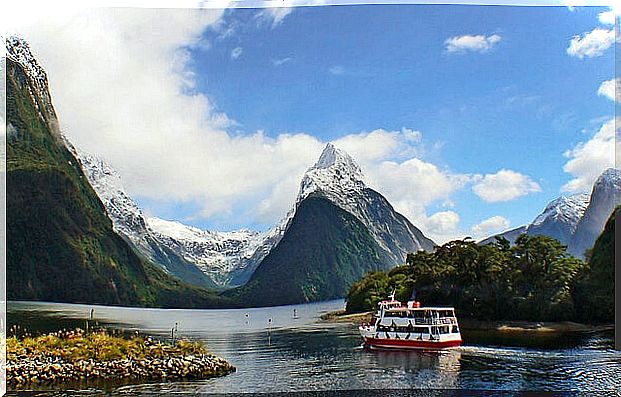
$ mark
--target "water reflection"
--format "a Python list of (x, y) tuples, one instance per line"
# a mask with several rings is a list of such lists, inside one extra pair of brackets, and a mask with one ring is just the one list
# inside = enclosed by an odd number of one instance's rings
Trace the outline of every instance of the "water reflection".
[(40, 303), (10, 303), (8, 317), (9, 323), (20, 323), (32, 330), (48, 331), (57, 328), (81, 326), (94, 307), (94, 317), (100, 324), (119, 329), (134, 330), (163, 338), (169, 337), (171, 328), (177, 323), (179, 336), (204, 341), (212, 352), (225, 358), (235, 365), (239, 371), (226, 377), (196, 382), (181, 382), (124, 386), (110, 385), (106, 387), (112, 394), (144, 392), (168, 394), (176, 392), (263, 392), (371, 388), (390, 389), (435, 388), (517, 390), (563, 390), (596, 391), (621, 389), (621, 354), (611, 349), (613, 344), (612, 333), (595, 333), (520, 337), (505, 333), (464, 332), (465, 346), (443, 352), (373, 350), (363, 349), (355, 326), (350, 324), (330, 324), (319, 321), (319, 316), (324, 312), (340, 309), (343, 305), (342, 300), (314, 304), (255, 309), (227, 310), (178, 310), (144, 309)]

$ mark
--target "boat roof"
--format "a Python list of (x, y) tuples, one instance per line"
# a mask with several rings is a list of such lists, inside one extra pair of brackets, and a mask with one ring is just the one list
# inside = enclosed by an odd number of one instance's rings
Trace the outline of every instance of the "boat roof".
[(410, 308), (402, 306), (398, 308), (388, 309), (390, 311), (407, 311), (405, 310), (414, 311), (422, 311), (429, 310), (433, 311), (435, 310), (439, 311), (444, 310), (454, 310), (454, 307), (426, 307)]

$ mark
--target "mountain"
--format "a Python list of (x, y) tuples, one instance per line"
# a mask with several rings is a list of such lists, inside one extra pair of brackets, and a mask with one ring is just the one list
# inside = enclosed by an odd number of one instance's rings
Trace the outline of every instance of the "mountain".
[(152, 236), (162, 245), (181, 255), (188, 261), (195, 264), (198, 269), (215, 281), (218, 287), (229, 287), (243, 284), (246, 280), (240, 279), (240, 275), (253, 266), (254, 261), (260, 261), (264, 256), (253, 257), (258, 246), (262, 243), (263, 237), (261, 233), (243, 230), (228, 232), (216, 232), (204, 230), (194, 227), (185, 225), (175, 221), (168, 221), (153, 217), (146, 220)]
[[(117, 232), (130, 241), (143, 254), (172, 274), (187, 282), (200, 286), (220, 288), (242, 285), (248, 280), (252, 272), (272, 247), (265, 241), (270, 235), (244, 230), (229, 232), (214, 232), (155, 217), (146, 217), (137, 204), (125, 190), (119, 173), (103, 159), (85, 153), (81, 150), (76, 150), (88, 179), (104, 204)], [(266, 251), (262, 256), (261, 250)]]
[(65, 144), (49, 91), (46, 75), (33, 56), (26, 42), (12, 36), (4, 42), (7, 51), (6, 68), (7, 120), (7, 192), (6, 200), (7, 248), (7, 299), (14, 299), (139, 306), (188, 307), (211, 307), (221, 301), (212, 292), (190, 286), (167, 274), (134, 251), (131, 246), (114, 231), (102, 203), (84, 175), (80, 163)]
[(87, 154), (79, 155), (88, 177), (107, 209), (116, 230), (134, 244), (140, 252), (183, 280), (203, 286), (233, 287), (245, 284), (251, 277), (257, 267), (281, 240), (292, 221), (299, 203), (312, 194), (318, 192), (341, 209), (355, 216), (370, 232), (373, 239), (388, 255), (387, 264), (404, 262), (406, 253), (420, 249), (433, 250), (433, 242), (427, 238), (405, 218), (394, 211), (386, 199), (378, 193), (366, 187), (361, 170), (349, 155), (328, 144), (316, 164), (307, 171), (301, 183), (300, 192), (293, 208), (279, 224), (265, 233), (252, 232), (245, 230), (229, 232), (216, 232), (204, 230), (173, 221), (145, 217), (140, 209), (123, 188), (119, 174), (103, 160)]
[(382, 195), (366, 186), (360, 169), (349, 155), (328, 143), (316, 164), (309, 169), (303, 178), (294, 208), (277, 229), (283, 231), (277, 243), (259, 265), (247, 284), (237, 289), (226, 291), (224, 295), (253, 306), (288, 304), (344, 297), (351, 284), (372, 270), (386, 270), (404, 262), (407, 253), (422, 250), (432, 250), (436, 246), (404, 217), (396, 212)]
[(621, 170), (609, 168), (600, 175), (594, 184), (588, 205), (583, 215), (576, 226), (575, 232), (570, 240), (568, 250), (573, 254), (577, 256), (583, 256), (586, 250), (592, 247), (595, 241), (604, 228), (607, 220), (617, 205), (621, 204)]
[(568, 252), (577, 257), (583, 258), (586, 250), (592, 247), (597, 237), (603, 229), (606, 221), (616, 206), (620, 203), (621, 195), (621, 171), (616, 169), (607, 169), (597, 179), (590, 194), (585, 193), (568, 196), (562, 196), (550, 202), (540, 214), (528, 225), (519, 227), (482, 240), (479, 244), (486, 244), (494, 241), (496, 236), (506, 237), (512, 244), (519, 235), (525, 233), (531, 235), (545, 235), (556, 239), (568, 247)]
[(576, 229), (578, 223), (582, 217), (588, 205), (589, 199), (589, 194), (576, 194), (569, 196), (562, 196), (549, 203), (541, 214), (537, 216), (534, 220), (528, 227), (526, 233), (532, 235), (545, 235), (556, 239), (564, 244), (568, 244)]
[(318, 193), (345, 211), (353, 215), (364, 224), (380, 247), (386, 251), (395, 263), (405, 263), (406, 255), (419, 250), (433, 251), (435, 243), (424, 235), (402, 215), (396, 212), (389, 202), (379, 193), (367, 187), (364, 181), (364, 177), (359, 167), (348, 154), (329, 143), (325, 148), (316, 164), (307, 171), (303, 178), (297, 201), (299, 203), (313, 193)]

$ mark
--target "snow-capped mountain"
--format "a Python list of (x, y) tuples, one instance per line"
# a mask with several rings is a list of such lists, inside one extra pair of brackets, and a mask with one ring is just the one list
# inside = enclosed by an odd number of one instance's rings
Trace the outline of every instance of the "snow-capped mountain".
[(125, 190), (119, 173), (102, 159), (82, 152), (73, 148), (74, 152), (78, 154), (88, 179), (102, 201), (113, 223), (115, 231), (130, 240), (141, 253), (171, 273), (189, 282), (200, 285), (225, 287), (243, 284), (239, 280), (246, 270), (253, 267), (254, 261), (260, 261), (265, 255), (254, 254), (258, 247), (269, 250), (261, 245), (265, 238), (262, 234), (245, 230), (230, 232), (215, 232), (203, 230), (174, 221), (168, 221), (153, 217), (146, 217), (137, 204)]
[(576, 229), (578, 223), (582, 217), (588, 205), (590, 194), (576, 194), (568, 196), (562, 196), (549, 203), (544, 210), (527, 228), (527, 233), (533, 235), (546, 235), (556, 239), (564, 244), (568, 244)]
[[(204, 230), (177, 222), (146, 216), (123, 187), (121, 177), (111, 166), (101, 159), (73, 149), (80, 158), (86, 174), (105, 206), (116, 231), (127, 238), (141, 253), (162, 266), (169, 272), (196, 284), (197, 269), (218, 287), (231, 287), (246, 284), (265, 257), (278, 245), (287, 232), (300, 204), (310, 196), (320, 195), (356, 218), (363, 224), (379, 247), (389, 258), (385, 262), (395, 264), (402, 263), (408, 253), (421, 249), (432, 250), (435, 244), (426, 237), (404, 217), (396, 212), (384, 197), (366, 186), (361, 170), (348, 154), (328, 143), (316, 164), (308, 169), (301, 182), (299, 194), (289, 213), (275, 227), (264, 233), (243, 230), (231, 232), (217, 232)], [(198, 284), (210, 284), (204, 280)]]
[(361, 170), (350, 155), (329, 143), (324, 149), (318, 161), (304, 175), (297, 200), (298, 203), (314, 192), (318, 192), (342, 209), (350, 213), (360, 220), (368, 229), (380, 247), (388, 252), (397, 263), (403, 262), (407, 253), (415, 252), (422, 249), (430, 251), (434, 249), (435, 243), (426, 237), (402, 215), (396, 212), (390, 204), (382, 195), (366, 186), (365, 179)]
[(594, 184), (588, 205), (583, 215), (579, 221), (569, 244), (569, 251), (577, 256), (583, 256), (585, 251), (593, 246), (595, 241), (604, 228), (606, 222), (616, 206), (621, 204), (621, 170), (617, 169), (609, 168), (600, 175)]
[(60, 138), (60, 130), (58, 120), (52, 102), (51, 96), (48, 89), (48, 80), (46, 72), (39, 64), (35, 58), (29, 45), (26, 41), (16, 36), (11, 36), (4, 39), (7, 58), (20, 65), (23, 69), (30, 81), (27, 85), (28, 92), (31, 100), (39, 114), (48, 124), (53, 137)]
[(607, 169), (597, 179), (590, 194), (584, 193), (567, 196), (562, 196), (550, 202), (541, 214), (536, 217), (532, 223), (482, 240), (480, 244), (486, 244), (494, 241), (496, 236), (501, 236), (513, 243), (519, 235), (525, 233), (531, 235), (546, 235), (556, 239), (568, 247), (568, 252), (577, 257), (583, 257), (586, 250), (592, 247), (597, 237), (602, 231), (606, 221), (616, 206), (620, 204), (621, 194), (621, 171), (616, 169)]
[(263, 256), (254, 256), (256, 250), (263, 242), (265, 237), (262, 233), (243, 230), (228, 232), (216, 232), (204, 230), (174, 221), (168, 221), (153, 217), (147, 219), (147, 224), (153, 236), (161, 243), (175, 252), (180, 253), (187, 260), (195, 265), (217, 283), (221, 287), (237, 286), (244, 283), (240, 280), (240, 275), (253, 265), (253, 260), (262, 260)]
[(261, 262), (246, 285), (237, 289), (225, 292), (226, 296), (253, 306), (276, 305), (331, 299), (345, 296), (351, 285), (369, 271), (386, 270), (404, 262), (407, 254), (421, 249), (432, 250), (436, 246), (404, 217), (396, 212), (390, 204), (382, 195), (366, 186), (361, 170), (348, 154), (328, 143), (317, 162), (304, 175), (294, 207), (272, 234), (274, 241), (278, 241)]

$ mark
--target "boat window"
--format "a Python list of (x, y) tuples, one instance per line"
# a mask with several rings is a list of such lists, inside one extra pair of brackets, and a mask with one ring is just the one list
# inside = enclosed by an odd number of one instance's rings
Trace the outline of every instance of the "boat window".
[(458, 326), (454, 325), (452, 328), (452, 332), (455, 333), (459, 333), (459, 329)]

